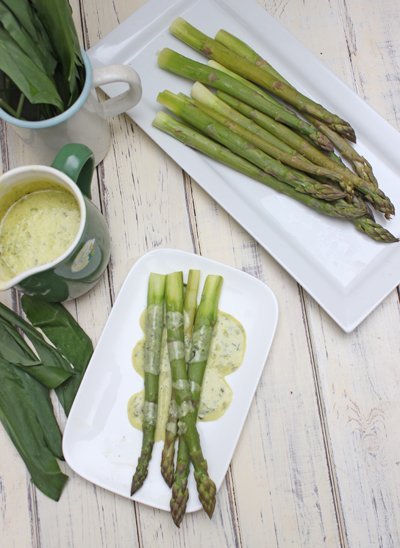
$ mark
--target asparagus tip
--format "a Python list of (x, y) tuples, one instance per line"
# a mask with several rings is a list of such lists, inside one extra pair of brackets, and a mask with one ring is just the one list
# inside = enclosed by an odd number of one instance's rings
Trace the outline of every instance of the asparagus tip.
[(171, 488), (173, 484), (174, 480), (174, 443), (169, 444), (165, 443), (162, 453), (161, 462), (161, 473), (167, 485)]
[(147, 475), (147, 469), (145, 475), (143, 475), (140, 471), (139, 473), (137, 469), (132, 479), (131, 485), (130, 496), (133, 496), (140, 488), (142, 486)]
[(186, 482), (184, 486), (178, 486), (174, 484), (172, 488), (172, 495), (170, 503), (171, 513), (172, 518), (176, 526), (179, 528), (185, 514), (186, 510), (187, 502), (189, 497), (189, 493)]
[(205, 511), (211, 520), (215, 508), (216, 500), (216, 487), (214, 483), (208, 475), (202, 472), (198, 473), (195, 469), (195, 477), (200, 501)]
[(395, 243), (399, 241), (399, 238), (390, 233), (389, 231), (368, 217), (357, 219), (354, 222), (355, 227), (361, 232), (365, 234), (376, 241), (386, 243)]

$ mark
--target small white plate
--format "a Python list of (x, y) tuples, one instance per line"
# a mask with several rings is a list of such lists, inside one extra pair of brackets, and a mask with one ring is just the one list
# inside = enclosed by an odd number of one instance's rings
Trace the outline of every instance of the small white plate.
[[(266, 58), (296, 87), (351, 122), (357, 133), (357, 150), (370, 161), (383, 190), (392, 200), (398, 213), (391, 221), (385, 221), (380, 214), (376, 218), (396, 236), (400, 235), (400, 134), (345, 85), (253, 0), (149, 0), (90, 50), (93, 66), (115, 63), (131, 64), (140, 75), (143, 87), (143, 97), (139, 104), (127, 113), (142, 129), (220, 204), (290, 273), (346, 332), (352, 331), (400, 282), (400, 244), (379, 244), (358, 233), (351, 223), (326, 217), (194, 151), (152, 126), (152, 121), (161, 107), (156, 100), (157, 94), (164, 89), (189, 94), (192, 83), (157, 67), (157, 54), (164, 47), (172, 48), (182, 54), (204, 63), (205, 58), (172, 36), (167, 27), (179, 15), (212, 37), (221, 27), (238, 35)], [(106, 92), (113, 96), (123, 91), (123, 84), (106, 85)]]
[[(199, 269), (201, 273), (201, 288), (207, 274), (218, 274), (224, 276), (224, 281), (219, 308), (237, 318), (242, 324), (246, 332), (246, 350), (243, 363), (236, 372), (228, 376), (227, 380), (233, 391), (233, 401), (223, 417), (213, 422), (198, 423), (203, 450), (208, 462), (210, 475), (219, 488), (225, 476), (263, 369), (273, 339), (278, 317), (278, 308), (275, 296), (265, 284), (246, 273), (200, 256), (178, 250), (160, 249), (146, 254), (133, 267), (125, 280), (91, 360), (69, 415), (63, 438), (63, 452), (68, 465), (77, 473), (89, 481), (122, 496), (129, 497), (131, 480), (136, 466), (141, 446), (142, 433), (130, 425), (127, 414), (127, 403), (131, 395), (143, 388), (143, 379), (133, 370), (131, 358), (132, 349), (143, 334), (139, 324), (139, 318), (146, 305), (148, 276), (150, 272), (168, 273), (181, 270), (186, 274), (190, 268)], [(162, 442), (157, 442), (154, 448), (148, 476), (143, 486), (132, 498), (137, 501), (164, 510), (169, 510), (170, 492), (160, 473)], [(194, 480), (192, 475), (189, 482), (190, 494), (187, 511), (192, 512), (201, 508)]]

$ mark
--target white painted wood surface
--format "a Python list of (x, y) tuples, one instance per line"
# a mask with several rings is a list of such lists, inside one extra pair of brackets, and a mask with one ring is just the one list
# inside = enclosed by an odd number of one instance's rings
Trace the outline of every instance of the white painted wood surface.
[[(58, 504), (48, 500), (31, 485), (27, 472), (5, 433), (0, 427), (0, 547), (90, 548), (141, 547), (301, 547), (344, 546), (365, 548), (400, 547), (400, 320), (398, 291), (394, 291), (354, 333), (346, 335), (266, 252), (145, 136), (127, 117), (112, 120), (113, 144), (93, 183), (95, 200), (106, 217), (112, 236), (112, 259), (107, 274), (90, 294), (67, 306), (96, 343), (124, 277), (138, 258), (149, 249), (168, 246), (193, 251), (245, 270), (268, 283), (279, 299), (280, 317), (276, 337), (234, 458), (220, 493), (212, 522), (201, 512), (186, 517), (179, 531), (166, 513), (138, 505), (92, 485), (67, 470), (71, 478)], [(261, 4), (386, 119), (400, 130), (400, 6), (397, 0), (261, 0)], [(85, 48), (92, 46), (142, 4), (144, 0), (73, 0), (72, 6)], [(4, 126), (0, 126), (2, 170), (34, 161), (29, 150)], [(1, 301), (18, 309), (18, 297), (12, 292), (1, 294)]]

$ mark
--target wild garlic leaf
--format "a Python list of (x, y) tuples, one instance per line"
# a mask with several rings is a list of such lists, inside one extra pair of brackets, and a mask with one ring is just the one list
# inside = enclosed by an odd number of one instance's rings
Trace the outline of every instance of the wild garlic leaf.
[(0, 28), (0, 69), (10, 78), (29, 101), (34, 104), (44, 103), (53, 105), (62, 111), (63, 107), (63, 103), (54, 83), (21, 49), (18, 45), (3, 28)]
[(24, 295), (21, 300), (22, 307), (27, 317), (33, 326), (41, 330), (63, 356), (71, 363), (74, 368), (75, 375), (61, 386), (57, 389), (57, 393), (63, 403), (64, 409), (68, 415), (81, 381), (93, 352), (93, 346), (89, 337), (82, 329), (69, 312), (60, 303), (50, 303), (37, 298)]

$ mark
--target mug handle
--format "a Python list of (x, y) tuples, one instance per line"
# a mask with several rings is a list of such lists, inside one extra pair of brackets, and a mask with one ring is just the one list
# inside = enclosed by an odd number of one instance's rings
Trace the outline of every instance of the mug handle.
[(107, 84), (118, 82), (123, 82), (128, 84), (128, 89), (117, 96), (108, 99), (101, 103), (103, 110), (104, 117), (111, 117), (127, 111), (138, 103), (142, 94), (142, 89), (140, 77), (132, 67), (125, 65), (110, 65), (103, 67), (93, 68), (93, 87), (98, 87)]
[(75, 143), (70, 143), (63, 146), (57, 154), (51, 166), (56, 169), (64, 173), (74, 181), (85, 196), (91, 199), (91, 185), (94, 169), (94, 156), (92, 151), (86, 145)]

